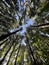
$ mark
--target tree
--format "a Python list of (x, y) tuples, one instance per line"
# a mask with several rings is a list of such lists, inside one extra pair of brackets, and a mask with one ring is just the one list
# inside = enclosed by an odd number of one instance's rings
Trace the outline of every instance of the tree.
[(0, 65), (49, 65), (49, 0), (0, 0)]

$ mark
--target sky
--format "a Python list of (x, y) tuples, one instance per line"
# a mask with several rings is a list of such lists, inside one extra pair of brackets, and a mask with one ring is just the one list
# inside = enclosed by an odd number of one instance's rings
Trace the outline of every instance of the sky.
[[(23, 45), (26, 46), (26, 43), (25, 43), (25, 33), (27, 33), (27, 28), (34, 24), (35, 21), (33, 19), (27, 18), (25, 19), (25, 24), (22, 25), (22, 26), (19, 26), (20, 29), (22, 27), (22, 30), (16, 33), (17, 35), (24, 36), (24, 38), (22, 39), (22, 41), (21, 41), (21, 45)], [(19, 7), (19, 10), (17, 14), (15, 14), (16, 19), (19, 20), (19, 16), (21, 17), (22, 14), (22, 11), (24, 11), (25, 10), (25, 8), (23, 5), (26, 2), (26, 0), (21, 0), (21, 3), (20, 3), (20, 0), (18, 0), (18, 7)], [(18, 29), (17, 28), (16, 29), (12, 29), (8, 31), (13, 32)], [(17, 14), (19, 14), (17, 15)], [(18, 16), (18, 15), (20, 15)]]
[[(25, 34), (27, 34), (27, 28), (31, 26), (32, 25), (34, 25), (35, 21), (32, 17), (32, 19), (27, 17), (24, 22), (26, 23), (21, 26), (18, 27), (23, 29), (15, 34), (18, 34), (16, 35), (24, 36), (24, 37), (21, 42), (21, 46), (22, 45), (26, 46), (25, 39)], [(21, 17), (22, 16), (22, 12), (20, 12), (25, 10), (25, 9), (23, 5), (24, 2), (25, 4), (26, 0), (21, 0), (21, 2), (20, 4), (20, 0), (18, 0), (18, 4), (17, 2), (19, 9), (19, 10), (17, 14), (15, 14), (15, 17), (18, 21), (19, 19), (19, 15)], [(40, 31), (39, 33), (42, 35), (45, 35), (49, 37), (49, 35), (48, 34), (44, 34), (44, 33)], [(10, 29), (9, 32), (13, 32), (17, 30), (17, 28), (15, 29)], [(29, 1), (30, 0), (28, 0), (28, 1)]]

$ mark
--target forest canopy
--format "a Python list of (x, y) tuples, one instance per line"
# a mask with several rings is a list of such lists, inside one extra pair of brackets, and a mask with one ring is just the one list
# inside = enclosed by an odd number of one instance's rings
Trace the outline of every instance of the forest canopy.
[(0, 65), (49, 65), (49, 0), (0, 0)]

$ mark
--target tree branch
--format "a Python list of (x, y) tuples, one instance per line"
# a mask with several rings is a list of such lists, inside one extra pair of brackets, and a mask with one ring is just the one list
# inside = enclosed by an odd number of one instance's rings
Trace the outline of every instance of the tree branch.
[(14, 34), (19, 31), (23, 29), (21, 28), (20, 28), (15, 31), (5, 34), (4, 34), (0, 36), (0, 41), (1, 41), (13, 34)]
[(41, 24), (30, 26), (30, 28), (41, 28), (39, 29), (44, 28), (48, 28), (49, 27), (49, 23), (43, 23), (45, 24)]
[[(13, 34), (17, 33), (17, 32), (22, 30), (22, 27), (19, 28), (12, 32), (5, 34), (1, 35), (0, 37), (0, 41), (1, 41)], [(34, 25), (27, 28), (29, 29), (33, 28), (37, 28), (42, 29), (40, 28), (45, 28), (49, 27), (49, 23), (45, 23), (45, 24)]]

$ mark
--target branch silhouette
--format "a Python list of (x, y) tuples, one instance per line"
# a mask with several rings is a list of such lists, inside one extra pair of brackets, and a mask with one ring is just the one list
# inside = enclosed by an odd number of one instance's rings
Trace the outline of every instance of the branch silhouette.
[(17, 32), (22, 30), (22, 28), (20, 28), (15, 31), (10, 33), (4, 34), (3, 33), (0, 37), (0, 41), (4, 40), (5, 39), (11, 35), (16, 33)]
[[(11, 35), (17, 33), (17, 32), (22, 30), (22, 26), (21, 28), (19, 28), (15, 31), (5, 34), (2, 34), (0, 37), (0, 41), (4, 40), (5, 39)], [(30, 29), (35, 27), (38, 28), (45, 28), (49, 27), (49, 23), (45, 23), (45, 24), (34, 25), (29, 27)]]
[(43, 23), (45, 24), (40, 24), (31, 26), (32, 28), (35, 27), (41, 28), (45, 28), (49, 27), (49, 23)]

